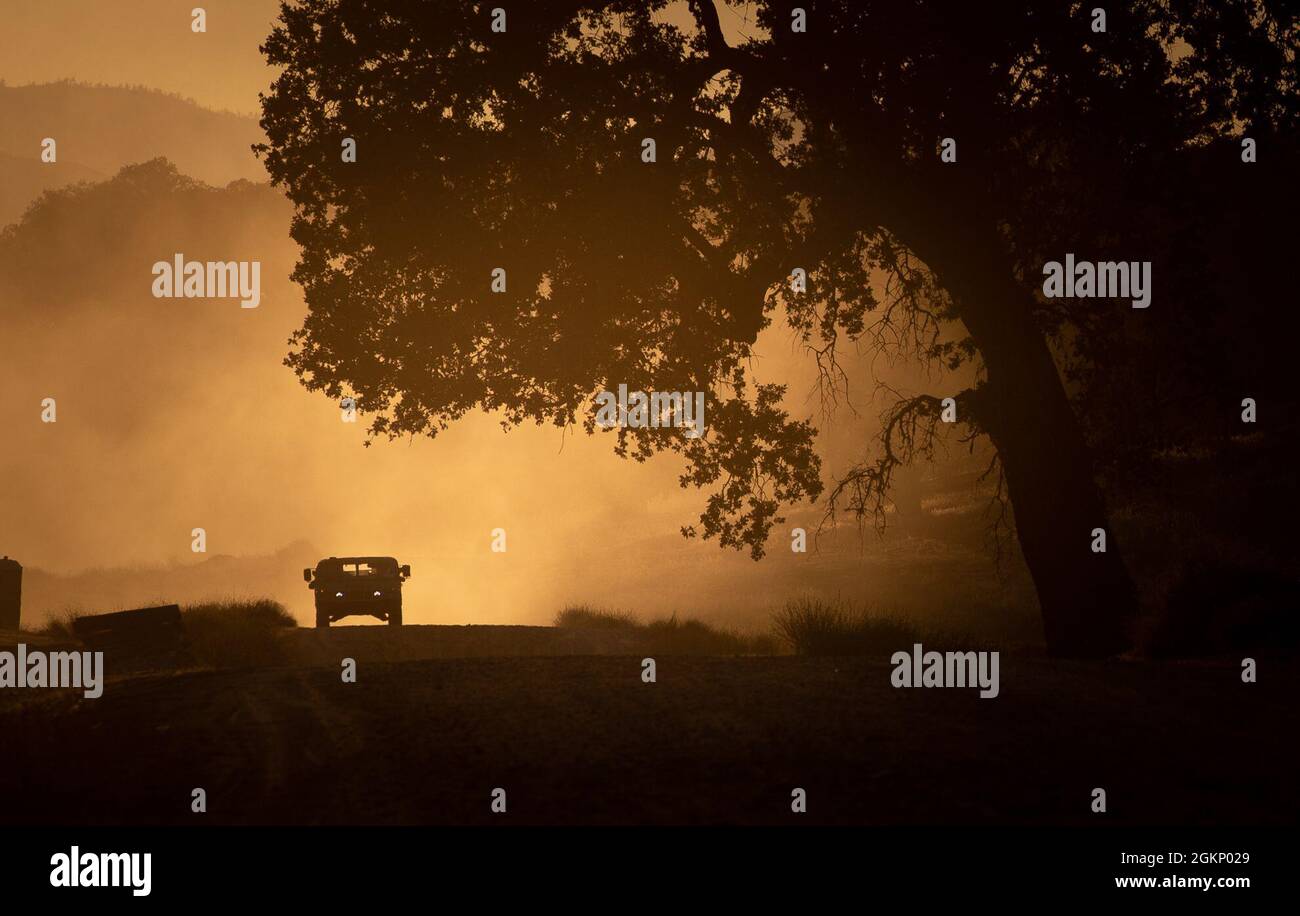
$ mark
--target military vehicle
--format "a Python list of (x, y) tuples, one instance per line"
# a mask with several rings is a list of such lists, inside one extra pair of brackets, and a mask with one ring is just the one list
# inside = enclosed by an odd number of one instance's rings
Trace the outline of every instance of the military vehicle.
[(391, 557), (330, 557), (319, 561), (315, 569), (304, 569), (303, 578), (315, 593), (316, 627), (328, 627), (331, 622), (348, 616), (365, 615), (387, 621), (390, 626), (402, 626), (402, 582), (411, 576), (410, 565), (399, 566), (396, 559)]

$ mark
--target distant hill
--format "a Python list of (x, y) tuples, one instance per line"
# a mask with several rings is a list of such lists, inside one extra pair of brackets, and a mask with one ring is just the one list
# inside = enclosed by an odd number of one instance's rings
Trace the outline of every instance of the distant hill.
[[(239, 179), (264, 182), (268, 177), (250, 147), (263, 139), (255, 118), (208, 110), (187, 99), (145, 88), (93, 86), (70, 82), (21, 86), (0, 86), (0, 166), (6, 175), (0, 195), (0, 226), (13, 222), (42, 191), (80, 180), (96, 180), (115, 173), (123, 166), (165, 156), (183, 173), (218, 187)], [(58, 163), (48, 164), (40, 162), (41, 142), (46, 136), (57, 140)]]

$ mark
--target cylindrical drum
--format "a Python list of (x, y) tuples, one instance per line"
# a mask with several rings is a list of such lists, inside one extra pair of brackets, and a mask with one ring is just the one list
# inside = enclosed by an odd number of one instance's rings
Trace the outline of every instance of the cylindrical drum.
[(0, 559), (0, 630), (17, 630), (19, 626), (21, 598), (21, 586), (22, 568), (19, 563), (6, 556)]

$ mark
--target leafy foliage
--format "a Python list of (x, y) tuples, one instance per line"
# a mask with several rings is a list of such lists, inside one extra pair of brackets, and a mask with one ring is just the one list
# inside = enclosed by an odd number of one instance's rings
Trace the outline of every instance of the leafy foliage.
[[(756, 336), (781, 311), (818, 362), (831, 397), (843, 380), (834, 352), (845, 340), (948, 365), (986, 367), (991, 347), (1031, 365), (1046, 335), (1085, 388), (1109, 338), (1087, 303), (1022, 299), (1047, 255), (1088, 248), (1099, 258), (1168, 223), (1167, 202), (1144, 192), (1173, 159), (1245, 124), (1262, 134), (1294, 128), (1296, 13), (1266, 0), (1141, 2), (1111, 11), (1106, 33), (1094, 33), (1080, 4), (819, 1), (806, 36), (790, 31), (791, 2), (743, 3), (755, 18), (752, 38), (728, 45), (718, 16), (743, 4), (690, 0), (690, 20), (674, 19), (668, 0), (580, 0), (512, 6), (507, 33), (492, 34), (486, 6), (461, 0), (329, 0), (287, 4), (263, 51), (283, 72), (264, 101), (265, 164), (296, 205), (293, 233), (304, 252), (296, 273), (311, 309), (287, 362), (312, 390), (357, 397), (377, 436), (434, 435), (473, 408), (500, 412), (503, 424), (594, 425), (591, 396), (602, 389), (710, 391), (708, 435), (693, 441), (667, 430), (619, 429), (617, 452), (641, 460), (664, 449), (685, 454), (683, 485), (712, 489), (699, 525), (683, 529), (759, 555), (783, 505), (822, 493), (813, 426), (780, 410), (780, 387), (755, 387), (747, 365)], [(932, 446), (936, 424), (915, 425), (933, 399), (905, 397), (886, 414), (884, 455), (848, 472), (849, 509), (860, 517), (880, 514), (893, 468)], [(959, 396), (972, 435), (996, 422), (1007, 396), (982, 393), (983, 383)], [(959, 167), (938, 161), (940, 138), (959, 137)], [(792, 293), (786, 279), (796, 265), (808, 270), (808, 293)], [(342, 138), (359, 140), (358, 164), (340, 162)], [(508, 269), (507, 293), (489, 292), (494, 267)], [(657, 140), (658, 162), (640, 161), (644, 137)], [(891, 446), (901, 421), (915, 440)]]

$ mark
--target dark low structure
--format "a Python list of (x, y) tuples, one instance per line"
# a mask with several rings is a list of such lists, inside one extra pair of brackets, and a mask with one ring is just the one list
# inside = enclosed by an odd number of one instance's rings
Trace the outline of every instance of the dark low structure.
[(186, 658), (183, 626), (179, 605), (171, 605), (122, 611), (104, 614), (79, 617), (72, 622), (73, 633), (89, 650), (104, 651), (110, 655), (116, 667), (163, 667), (178, 664)]

